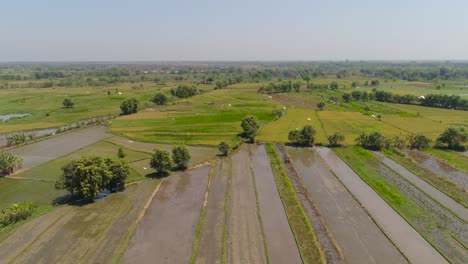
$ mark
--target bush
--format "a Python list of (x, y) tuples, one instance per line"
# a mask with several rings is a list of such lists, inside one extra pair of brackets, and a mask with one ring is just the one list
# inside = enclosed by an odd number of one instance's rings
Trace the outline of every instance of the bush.
[(24, 202), (17, 204), (13, 204), (8, 207), (1, 212), (0, 217), (0, 226), (3, 227), (13, 224), (26, 219), (32, 215), (36, 206), (34, 203), (28, 202)]
[(14, 172), (15, 169), (18, 169), (22, 167), (23, 160), (22, 158), (4, 150), (0, 150), (0, 177), (8, 175)]
[(130, 170), (127, 164), (120, 160), (116, 159), (103, 158), (96, 156), (85, 156), (77, 160), (71, 161), (62, 168), (63, 172), (62, 176), (56, 181), (55, 186), (58, 189), (65, 189), (78, 198), (90, 202), (94, 200), (98, 193), (104, 190), (120, 190), (124, 188), (125, 181), (129, 174)]
[(317, 104), (317, 106), (319, 110), (323, 110), (325, 106), (325, 104), (322, 100), (321, 102)]
[(184, 145), (175, 145), (172, 151), (172, 158), (174, 163), (180, 168), (186, 168), (191, 156), (186, 146)]
[(167, 171), (171, 168), (172, 164), (172, 160), (169, 152), (163, 149), (155, 149), (151, 157), (150, 164), (151, 167), (155, 169), (158, 173), (163, 174), (167, 174)]
[(63, 105), (65, 108), (72, 108), (74, 105), (74, 103), (71, 99), (67, 98), (65, 100), (64, 98)]
[(167, 96), (164, 94), (160, 92), (158, 93), (153, 97), (151, 101), (157, 105), (166, 105), (168, 100)]
[(358, 136), (355, 141), (357, 145), (362, 147), (366, 149), (375, 150), (379, 150), (384, 146), (386, 142), (386, 138), (385, 137), (382, 133), (378, 132), (374, 132), (369, 134), (367, 134), (363, 132), (363, 133)]
[(305, 146), (312, 146), (314, 142), (315, 138), (316, 131), (312, 126), (308, 125), (306, 125), (300, 130), (293, 130), (289, 132), (288, 137), (292, 144), (296, 145)]
[(431, 142), (431, 139), (421, 134), (415, 134), (417, 135), (412, 135), (408, 136), (408, 143), (410, 148), (413, 149), (421, 149), (429, 147)]
[(118, 150), (117, 157), (121, 159), (125, 158), (126, 156), (126, 154), (122, 148), (120, 147)]
[(468, 140), (468, 131), (466, 131), (464, 127), (449, 127), (451, 128), (447, 128), (441, 135), (440, 134), (436, 141), (437, 145), (442, 146), (446, 146), (450, 149), (464, 149), (464, 145)]
[(229, 145), (224, 141), (222, 141), (218, 146), (219, 151), (221, 152), (223, 156), (227, 156), (229, 151)]
[(247, 139), (251, 142), (253, 143), (256, 135), (260, 126), (259, 123), (258, 119), (254, 116), (249, 115), (244, 118), (241, 123), (241, 126), (243, 130), (243, 137)]
[(120, 107), (123, 114), (126, 115), (127, 115), (139, 112), (138, 111), (139, 101), (135, 98), (130, 98), (132, 99), (127, 99), (122, 102)]
[(198, 92), (196, 88), (195, 87), (184, 84), (180, 84), (176, 89), (171, 89), (171, 94), (179, 98), (187, 98), (196, 95)]
[(345, 136), (341, 133), (337, 131), (333, 134), (329, 136), (328, 137), (329, 145), (332, 146), (339, 146), (341, 142), (343, 142), (345, 140)]

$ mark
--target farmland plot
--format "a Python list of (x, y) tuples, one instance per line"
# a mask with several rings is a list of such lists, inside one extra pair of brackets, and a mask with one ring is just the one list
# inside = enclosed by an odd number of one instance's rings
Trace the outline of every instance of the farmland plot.
[(325, 163), (315, 150), (299, 148), (288, 148), (288, 152), (291, 157), (294, 166), (303, 179), (305, 185), (314, 198), (330, 230), (339, 244), (343, 252), (345, 263), (408, 263), (404, 257), (373, 221), (366, 212), (340, 182), (330, 171)]

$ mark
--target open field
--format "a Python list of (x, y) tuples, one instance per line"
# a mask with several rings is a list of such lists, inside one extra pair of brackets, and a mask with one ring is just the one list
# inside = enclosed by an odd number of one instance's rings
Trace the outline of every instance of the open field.
[[(454, 216), (446, 209), (387, 167), (374, 158), (370, 152), (361, 149), (357, 147), (347, 148), (335, 149), (336, 153), (354, 169), (361, 179), (365, 182), (378, 194), (396, 211), (402, 216), (401, 220), (405, 219), (419, 234), (423, 237), (447, 259), (452, 263), (463, 263), (467, 256), (467, 251), (456, 237), (460, 235), (463, 243), (465, 233), (458, 234), (455, 230), (462, 230), (466, 228), (466, 223)], [(370, 212), (374, 219), (379, 223), (378, 216), (374, 215)], [(411, 259), (408, 252), (403, 252), (411, 262)], [(395, 241), (397, 245), (402, 242), (398, 242), (389, 234), (390, 237)], [(332, 170), (335, 171), (335, 166), (331, 165)], [(355, 173), (348, 168), (351, 173)], [(359, 194), (354, 193), (355, 197)], [(330, 157), (330, 154), (324, 157)]]
[(195, 237), (195, 233), (208, 183), (208, 178), (210, 167), (206, 166), (185, 172), (172, 175), (163, 181), (161, 186), (146, 212), (129, 244), (127, 249), (122, 259), (122, 263), (148, 263), (152, 262), (163, 263), (187, 263), (191, 259), (192, 247)]
[[(368, 180), (370, 175), (365, 174), (358, 170), (359, 175), (357, 174), (337, 156), (329, 149), (323, 148), (319, 148), (317, 153), (325, 160), (332, 171), (353, 196), (366, 208), (369, 214), (382, 229), (386, 235), (390, 238), (411, 263), (448, 263), (434, 248), (395, 211), (389, 206), (393, 203), (388, 199), (402, 199), (400, 195), (395, 195), (390, 198), (384, 193), (379, 191), (376, 186), (386, 191), (394, 191), (388, 189), (383, 181), (379, 179), (374, 179)], [(338, 152), (345, 161), (350, 162), (350, 156)], [(406, 200), (400, 202), (401, 206), (411, 202), (410, 200)], [(360, 168), (354, 164), (353, 165), (354, 169)], [(355, 154), (354, 158), (357, 158)]]
[(109, 195), (104, 200), (82, 206), (63, 206), (49, 213), (34, 219), (21, 226), (5, 240), (0, 243), (0, 262), (5, 263), (74, 263), (78, 262), (89, 263), (110, 263), (118, 253), (120, 246), (124, 244), (129, 233), (136, 224), (136, 220), (148, 197), (156, 186), (157, 180), (145, 180), (145, 181), (128, 187), (126, 191)]
[(294, 166), (303, 179), (305, 185), (316, 202), (331, 232), (339, 244), (346, 263), (408, 263), (404, 257), (374, 222), (367, 213), (328, 168), (326, 163), (322, 159), (315, 150), (304, 148), (288, 148), (288, 153), (290, 156)]

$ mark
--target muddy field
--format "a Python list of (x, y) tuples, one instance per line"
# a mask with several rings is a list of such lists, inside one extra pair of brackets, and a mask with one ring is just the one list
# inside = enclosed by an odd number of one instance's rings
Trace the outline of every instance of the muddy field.
[(164, 179), (160, 188), (137, 228), (136, 232), (130, 242), (122, 260), (123, 263), (188, 263), (191, 257), (198, 222), (208, 184), (208, 180), (210, 169), (209, 165), (202, 167), (172, 175)]
[(295, 168), (303, 180), (306, 187), (310, 192), (318, 206), (331, 232), (339, 244), (343, 254), (345, 263), (386, 263), (390, 264), (397, 263), (408, 263), (404, 257), (373, 221), (366, 212), (341, 183), (330, 171), (325, 163), (315, 150), (308, 148), (287, 148), (288, 152)]
[(10, 152), (23, 158), (23, 168), (28, 169), (37, 166), (46, 162), (66, 155), (86, 146), (97, 142), (109, 136), (106, 132), (106, 127), (100, 126), (91, 127), (58, 135), (35, 143), (11, 149)]
[(321, 147), (317, 149), (320, 156), (324, 159), (328, 166), (337, 177), (348, 190), (361, 204), (366, 209), (369, 214), (382, 229), (386, 235), (390, 238), (411, 263), (448, 263), (431, 245), (398, 214), (370, 187), (349, 167), (329, 149)]
[(404, 152), (430, 170), (441, 176), (445, 177), (454, 182), (458, 184), (467, 191), (468, 189), (468, 174), (460, 170), (458, 170), (451, 166), (437, 159), (432, 156), (417, 150), (408, 150)]
[(36, 218), (21, 226), (12, 234), (0, 244), (0, 263), (78, 263), (110, 263), (118, 253), (120, 247), (124, 244), (127, 237), (151, 192), (158, 181), (148, 180), (143, 182), (129, 186), (125, 192), (113, 194), (102, 200), (81, 207), (63, 206), (43, 216)]
[(298, 248), (295, 241), (292, 231), (289, 225), (285, 211), (275, 183), (273, 172), (271, 168), (267, 154), (264, 145), (260, 146), (252, 146), (251, 153), (252, 153), (253, 169), (257, 191), (258, 200), (260, 213), (263, 225), (269, 259), (269, 263), (292, 263), (302, 263)]
[(463, 206), (434, 187), (415, 175), (399, 164), (379, 152), (373, 152), (373, 155), (379, 159), (384, 164), (421, 190), (424, 192), (443, 206), (453, 212), (465, 221), (468, 221), (468, 209)]

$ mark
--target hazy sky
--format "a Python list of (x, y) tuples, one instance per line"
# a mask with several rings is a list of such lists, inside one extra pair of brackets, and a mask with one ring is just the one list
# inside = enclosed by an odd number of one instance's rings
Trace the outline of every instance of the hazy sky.
[(0, 0), (0, 61), (100, 61), (129, 60), (134, 61), (175, 60), (373, 60), (468, 59), (468, 0), (286, 0), (282, 1), (270, 0), (164, 0), (40, 0)]

